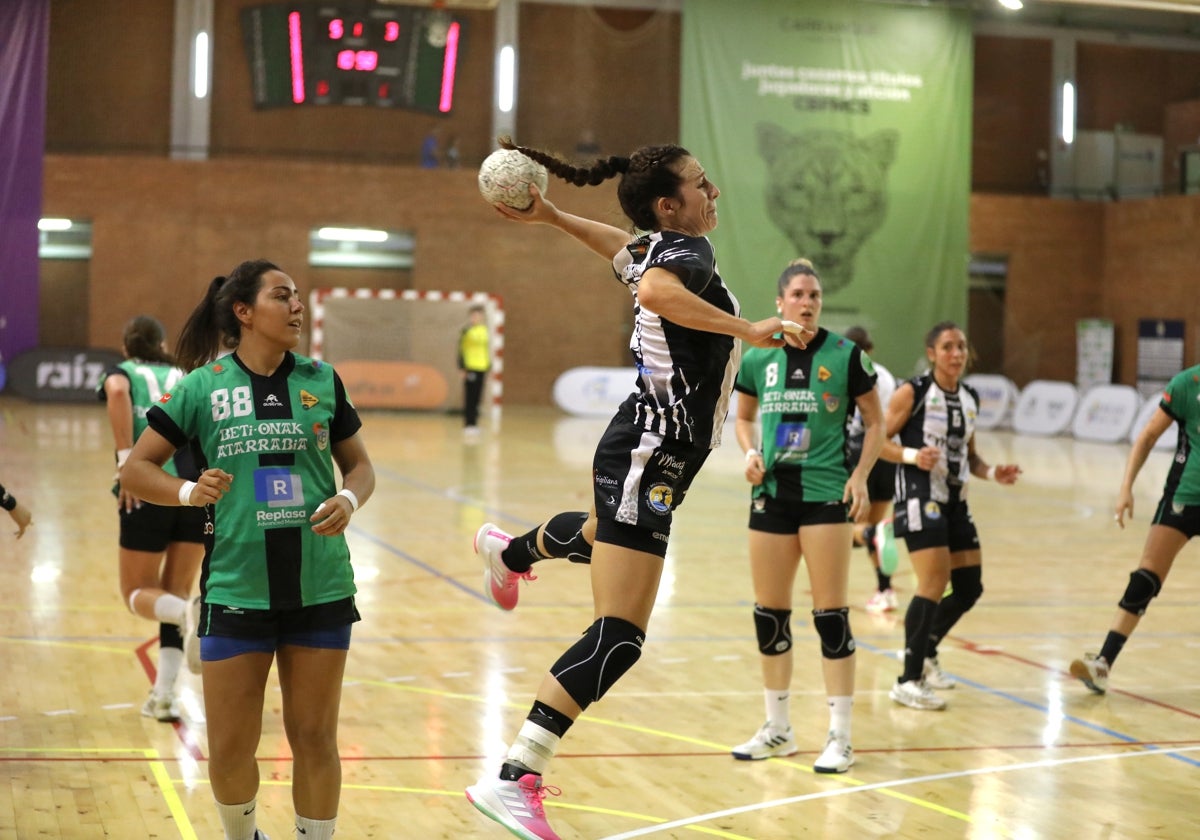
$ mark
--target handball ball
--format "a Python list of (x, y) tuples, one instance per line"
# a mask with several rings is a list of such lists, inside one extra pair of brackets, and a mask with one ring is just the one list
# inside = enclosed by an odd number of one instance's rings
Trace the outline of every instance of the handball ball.
[(499, 202), (519, 210), (527, 209), (532, 202), (528, 187), (534, 183), (543, 195), (547, 192), (548, 175), (545, 167), (537, 163), (517, 150), (500, 149), (490, 154), (482, 163), (478, 175), (478, 184), (481, 195), (490, 203)]

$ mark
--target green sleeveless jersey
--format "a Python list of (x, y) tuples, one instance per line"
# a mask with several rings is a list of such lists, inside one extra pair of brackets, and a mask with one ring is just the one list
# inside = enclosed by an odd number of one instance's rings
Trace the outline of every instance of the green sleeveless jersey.
[(767, 494), (777, 498), (797, 498), (805, 502), (841, 501), (850, 470), (847, 448), (847, 417), (853, 412), (855, 399), (873, 389), (877, 377), (870, 358), (851, 341), (822, 328), (804, 351), (788, 345), (783, 348), (748, 348), (743, 357), (734, 388), (757, 399), (761, 429), (761, 453), (767, 470), (762, 484), (753, 489), (754, 498)]
[(321, 503), (338, 492), (331, 446), (356, 434), (362, 424), (336, 373), (328, 364), (289, 353), (270, 378), (249, 372), (233, 353), (190, 372), (148, 414), (149, 425), (177, 446), (191, 445), (201, 469), (217, 467), (234, 476), (230, 491), (209, 510), (212, 528), (200, 579), (204, 602), (245, 609), (293, 609), (345, 599), (356, 592), (345, 536), (314, 535), (309, 519)]
[[(133, 415), (133, 433), (132, 438), (135, 443), (147, 426), (147, 412), (184, 376), (180, 369), (163, 362), (148, 362), (135, 359), (127, 359), (105, 371), (97, 387), (99, 400), (107, 402), (107, 394), (103, 385), (110, 375), (124, 376), (130, 381), (130, 393)], [(179, 453), (162, 467), (171, 475), (194, 479), (196, 473), (186, 452)]]
[(1200, 505), (1200, 366), (1194, 366), (1179, 373), (1169, 381), (1159, 403), (1160, 408), (1177, 421), (1178, 431), (1176, 453), (1165, 482), (1164, 497), (1169, 497), (1175, 504), (1190, 505)]

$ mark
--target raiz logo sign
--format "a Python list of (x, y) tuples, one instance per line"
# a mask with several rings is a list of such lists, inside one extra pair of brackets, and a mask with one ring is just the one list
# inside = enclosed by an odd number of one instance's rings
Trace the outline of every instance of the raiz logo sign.
[(114, 351), (89, 348), (37, 348), (17, 355), (8, 367), (8, 389), (23, 397), (41, 401), (94, 402), (97, 398), (96, 390), (106, 369), (119, 363), (123, 357)]

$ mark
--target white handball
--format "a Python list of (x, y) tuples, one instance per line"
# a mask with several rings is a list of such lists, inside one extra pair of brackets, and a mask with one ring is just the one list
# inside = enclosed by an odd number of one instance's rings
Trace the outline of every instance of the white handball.
[(499, 149), (485, 158), (479, 169), (478, 182), (480, 193), (490, 203), (498, 202), (519, 210), (527, 209), (532, 203), (528, 185), (535, 184), (543, 195), (547, 192), (548, 176), (547, 169), (517, 150)]

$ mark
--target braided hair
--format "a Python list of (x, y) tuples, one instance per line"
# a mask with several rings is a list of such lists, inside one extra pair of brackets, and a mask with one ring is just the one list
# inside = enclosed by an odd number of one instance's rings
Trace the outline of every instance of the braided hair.
[(654, 211), (654, 203), (660, 198), (677, 197), (683, 180), (674, 168), (680, 160), (692, 156), (684, 147), (672, 144), (639, 147), (629, 157), (611, 156), (596, 159), (589, 167), (576, 166), (551, 153), (514, 144), (509, 136), (497, 138), (501, 148), (518, 151), (545, 167), (550, 174), (576, 186), (594, 186), (616, 176), (622, 176), (617, 189), (618, 199), (623, 211), (637, 230), (654, 231), (661, 227)]

